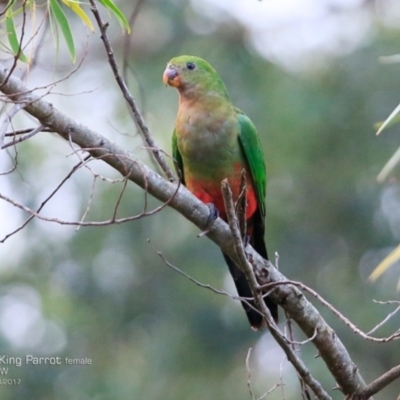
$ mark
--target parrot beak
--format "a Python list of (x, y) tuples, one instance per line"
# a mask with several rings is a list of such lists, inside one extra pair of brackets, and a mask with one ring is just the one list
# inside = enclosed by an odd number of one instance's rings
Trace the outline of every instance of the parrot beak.
[(168, 85), (173, 87), (177, 87), (181, 86), (181, 80), (180, 76), (178, 72), (172, 65), (168, 65), (163, 75), (163, 81), (165, 85)]

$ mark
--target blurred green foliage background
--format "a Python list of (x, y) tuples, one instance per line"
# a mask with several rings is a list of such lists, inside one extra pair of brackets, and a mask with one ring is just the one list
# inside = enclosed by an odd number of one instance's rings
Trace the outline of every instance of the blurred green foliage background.
[[(393, 310), (394, 305), (379, 305), (372, 301), (399, 299), (396, 287), (400, 267), (394, 266), (374, 285), (366, 280), (375, 266), (400, 241), (400, 190), (397, 171), (383, 186), (376, 183), (376, 175), (399, 145), (398, 125), (375, 137), (373, 124), (384, 119), (400, 101), (399, 64), (381, 64), (378, 57), (399, 53), (400, 6), (394, 1), (302, 1), (302, 9), (292, 1), (238, 1), (214, 3), (206, 0), (144, 0), (134, 23), (129, 45), (129, 86), (136, 97), (158, 145), (168, 153), (178, 100), (175, 91), (162, 85), (161, 75), (169, 58), (181, 54), (193, 54), (207, 59), (220, 73), (234, 103), (249, 115), (259, 130), (266, 155), (268, 173), (266, 238), (270, 254), (279, 253), (279, 267), (286, 276), (312, 287), (366, 332)], [(169, 261), (199, 281), (235, 293), (218, 247), (205, 238), (197, 239), (198, 230), (168, 207), (155, 215), (124, 224), (101, 227), (81, 228), (36, 220), (0, 245), (0, 355), (12, 357), (38, 356), (91, 359), (92, 365), (0, 365), (10, 369), (2, 378), (21, 379), (20, 385), (0, 385), (0, 399), (102, 400), (107, 399), (226, 399), (233, 400), (250, 398), (247, 383), (246, 358), (249, 348), (253, 348), (250, 359), (251, 378), (256, 397), (279, 385), (266, 399), (301, 399), (297, 376), (267, 332), (252, 332), (239, 303), (199, 287), (166, 266), (153, 249), (160, 250)], [(36, 67), (24, 79), (30, 88), (45, 86), (59, 80), (46, 98), (71, 116), (113, 140), (147, 163), (151, 163), (113, 78), (97, 31), (88, 35), (79, 20), (72, 21), (80, 65), (74, 73), (62, 42), (56, 51), (52, 36), (48, 33)], [(69, 145), (53, 134), (43, 133), (18, 146), (18, 170), (0, 177), (0, 192), (36, 209), (78, 161)], [(312, 300), (340, 337), (368, 382), (400, 362), (400, 349), (397, 343), (378, 344), (361, 339), (316, 301)], [(79, 220), (86, 210), (93, 186), (93, 171), (114, 180), (120, 176), (97, 160), (76, 172), (44, 209), (44, 216), (66, 220)], [(87, 220), (105, 220), (111, 217), (123, 185), (97, 178)], [(328, 391), (336, 385), (312, 345), (306, 344), (299, 354)], [(129, 184), (123, 195), (118, 216), (140, 214), (146, 201), (143, 191)], [(0, 202), (1, 240), (28, 216), (7, 203)], [(126, 37), (114, 19), (104, 14), (110, 21), (109, 33), (117, 56), (121, 61)], [(386, 336), (400, 327), (397, 315), (375, 334)], [(375, 399), (394, 399), (399, 393), (400, 383), (394, 383)], [(15, 151), (2, 152), (0, 162), (1, 172), (11, 168)], [(14, 119), (15, 128), (32, 126), (31, 119), (20, 116)], [(120, 0), (118, 4), (128, 17), (134, 4)], [(160, 204), (147, 197), (148, 209)], [(343, 398), (339, 391), (330, 392), (334, 400)], [(305, 337), (295, 330), (297, 341)], [(243, 13), (244, 2), (251, 12)]]

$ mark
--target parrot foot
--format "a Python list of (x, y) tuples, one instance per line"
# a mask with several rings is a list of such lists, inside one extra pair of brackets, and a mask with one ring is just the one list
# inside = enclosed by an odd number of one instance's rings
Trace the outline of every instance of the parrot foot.
[(207, 218), (206, 225), (206, 229), (198, 234), (197, 237), (202, 237), (206, 235), (210, 232), (211, 227), (213, 223), (219, 216), (219, 212), (215, 205), (212, 203), (205, 203), (206, 205), (209, 209), (209, 214)]
[(246, 247), (250, 242), (250, 236), (246, 234), (243, 239), (244, 247)]

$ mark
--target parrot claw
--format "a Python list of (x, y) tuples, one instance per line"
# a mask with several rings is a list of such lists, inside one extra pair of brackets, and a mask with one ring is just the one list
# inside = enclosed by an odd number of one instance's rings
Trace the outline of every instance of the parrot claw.
[(209, 209), (210, 212), (208, 217), (207, 220), (207, 225), (209, 225), (213, 223), (219, 216), (219, 212), (215, 205), (212, 203), (206, 203), (206, 205)]
[(209, 209), (209, 214), (207, 218), (206, 227), (206, 229), (198, 234), (197, 237), (202, 237), (206, 235), (210, 232), (211, 227), (213, 223), (219, 216), (219, 212), (215, 205), (212, 203), (206, 203), (206, 205)]
[(243, 239), (244, 247), (246, 247), (250, 242), (250, 236), (247, 234), (246, 234)]

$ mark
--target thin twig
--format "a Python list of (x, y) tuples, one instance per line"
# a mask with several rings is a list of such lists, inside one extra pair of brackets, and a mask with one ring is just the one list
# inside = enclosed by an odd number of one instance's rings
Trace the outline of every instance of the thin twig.
[(162, 154), (157, 148), (155, 143), (136, 103), (119, 71), (118, 65), (115, 58), (114, 53), (107, 35), (107, 30), (108, 24), (104, 23), (98, 10), (94, 0), (90, 0), (91, 8), (101, 32), (101, 38), (104, 44), (111, 69), (124, 97), (128, 104), (132, 113), (134, 120), (143, 138), (149, 147), (153, 149), (152, 153), (158, 164), (170, 181), (175, 181), (176, 179), (173, 173)]
[(13, 2), (9, 1), (4, 10), (0, 12), (0, 17), (2, 17), (13, 4)]
[[(81, 161), (70, 170), (70, 171), (65, 177), (50, 194), (41, 204), (37, 210), (35, 211), (38, 213), (41, 211), (46, 204), (58, 191), (65, 183), (82, 165), (82, 161)], [(30, 216), (22, 225), (12, 232), (8, 234), (0, 240), (0, 243), (4, 243), (7, 239), (21, 230), (32, 220), (35, 216), (31, 214)], [(86, 157), (90, 159), (90, 156)]]
[[(27, 0), (24, 0), (22, 6), (21, 5), (22, 11), (22, 25), (21, 34), (19, 40), (18, 39), (19, 44), (18, 51), (16, 55), (14, 55), (12, 65), (8, 71), (7, 70), (8, 74), (7, 74), (2, 82), (0, 82), (0, 90), (1, 90), (3, 86), (7, 84), (9, 79), (17, 66), (17, 63), (19, 58), (22, 53), (22, 49), (23, 41), (25, 34), (26, 12), (26, 6)], [(10, 7), (11, 5), (14, 2), (10, 2)], [(0, 144), (0, 149), (1, 147), (1, 142)]]
[[(286, 339), (292, 347), (294, 352), (295, 350), (296, 352), (296, 344), (301, 344), (294, 340), (294, 335), (293, 331), (290, 317), (288, 316), (286, 312), (285, 313), (287, 318), (285, 323), (285, 327), (287, 327), (287, 335), (286, 332), (286, 328), (285, 331), (285, 337)], [(307, 400), (311, 400), (309, 395), (307, 386), (302, 378), (296, 370), (297, 374), (297, 378), (298, 378), (301, 390), (301, 395), (303, 400), (307, 397)], [(306, 339), (306, 342), (311, 341), (315, 336), (317, 332), (316, 330), (311, 338)]]
[(252, 269), (251, 265), (248, 260), (244, 248), (238, 220), (235, 211), (235, 207), (233, 201), (232, 192), (227, 179), (224, 179), (221, 184), (221, 188), (224, 201), (225, 207), (227, 214), (228, 223), (230, 227), (234, 240), (235, 249), (240, 261), (240, 265), (237, 266), (246, 274), (247, 281), (251, 282), (251, 287), (256, 290), (258, 290), (259, 286), (257, 281), (253, 273), (251, 273)]
[[(86, 227), (95, 226), (97, 227), (102, 226), (106, 226), (116, 224), (120, 224), (140, 219), (144, 217), (152, 216), (160, 211), (168, 205), (168, 201), (150, 211), (146, 212), (141, 212), (140, 214), (123, 218), (115, 219), (113, 217), (107, 220), (99, 221), (92, 221), (88, 222), (82, 221), (68, 221), (57, 218), (46, 217), (40, 214), (36, 211), (18, 202), (11, 198), (0, 193), (0, 199), (1, 199), (26, 212), (32, 216), (44, 221), (56, 223), (61, 225), (74, 226), (82, 226)], [(0, 242), (4, 242), (10, 235), (8, 235), (4, 238)], [(17, 231), (23, 228), (19, 227)], [(169, 199), (170, 202), (173, 197)], [(12, 234), (16, 233), (15, 230)]]
[[(122, 189), (119, 194), (116, 204), (115, 203), (113, 218), (114, 220), (117, 219), (117, 215), (119, 207), (128, 184), (128, 180), (125, 176)], [(147, 208), (147, 191), (145, 191), (145, 202), (143, 212), (146, 212)]]
[[(132, 53), (132, 49), (130, 48), (132, 35), (125, 35), (124, 39), (123, 48), (122, 71), (124, 81), (128, 84), (128, 67), (135, 79), (139, 92), (139, 102), (142, 111), (142, 115), (146, 115), (146, 101), (145, 92), (143, 86), (140, 81), (135, 70), (131, 67), (129, 65), (130, 54)], [(135, 5), (129, 18), (129, 24), (132, 33), (134, 30), (134, 26), (138, 16), (144, 3), (144, 0), (137, 0)]]
[(234, 300), (243, 302), (247, 304), (252, 309), (259, 312), (252, 304), (250, 304), (249, 300), (253, 300), (253, 298), (248, 298), (235, 295), (229, 293), (222, 289), (217, 289), (208, 284), (202, 283), (168, 261), (161, 251), (158, 251), (153, 245), (149, 239), (146, 239), (154, 253), (163, 261), (166, 266), (186, 278), (197, 286), (207, 289), (211, 291), (216, 294), (226, 296)]
[[(386, 316), (383, 320), (367, 333), (367, 335), (369, 335), (371, 334), (381, 327), (390, 319), (400, 310), (400, 302), (398, 301), (395, 303), (399, 304), (399, 306), (393, 311)], [(392, 302), (382, 302), (374, 301), (375, 303), (382, 304), (388, 304)]]
[(21, 136), (8, 143), (4, 144), (1, 148), (2, 149), (4, 149), (20, 143), (24, 141), (29, 139), (38, 133), (42, 131), (43, 131), (44, 126), (43, 125), (39, 125), (38, 127), (30, 131), (30, 133), (24, 136)]
[[(315, 297), (342, 321), (348, 326), (357, 334), (365, 339), (370, 340), (376, 342), (387, 342), (400, 339), (400, 329), (388, 337), (378, 338), (368, 335), (358, 328), (347, 318), (320, 295), (312, 289), (300, 282), (296, 281), (288, 280), (284, 280), (286, 281), (273, 282), (260, 286), (260, 290), (271, 289), (277, 286), (282, 285), (292, 285), (298, 287), (303, 290), (309, 293)], [(396, 312), (399, 310), (399, 306), (395, 311)], [(264, 297), (269, 294), (268, 292)], [(392, 316), (393, 312), (389, 315)], [(385, 318), (385, 322), (388, 320)], [(381, 327), (382, 323), (379, 324)]]
[[(98, 177), (95, 175), (94, 175), (90, 193), (85, 210), (80, 220), (80, 223), (83, 223), (87, 216), (90, 210), (94, 194), (96, 184)], [(82, 226), (81, 224), (77, 226), (76, 231), (78, 231)]]
[(8, 111), (6, 116), (3, 121), (0, 127), (0, 149), (2, 149), (6, 132), (9, 125), (10, 125), (13, 118), (18, 112), (26, 106), (26, 103), (20, 103), (18, 104), (14, 104), (10, 111)]
[(331, 398), (321, 385), (311, 374), (301, 359), (297, 355), (277, 326), (274, 321), (270, 312), (264, 301), (259, 289), (260, 287), (255, 276), (254, 271), (246, 255), (240, 234), (239, 225), (235, 212), (232, 194), (228, 181), (226, 179), (222, 181), (221, 188), (225, 206), (229, 226), (231, 230), (235, 248), (240, 262), (238, 266), (245, 274), (253, 293), (257, 306), (260, 307), (271, 334), (284, 351), (288, 359), (305, 382), (311, 389), (319, 400), (331, 400)]
[[(13, 137), (29, 133), (35, 129), (37, 128), (23, 128), (25, 129), (20, 129), (11, 131), (6, 133), (5, 136), (6, 137)], [(46, 127), (42, 127), (42, 132), (54, 132), (54, 131)]]
[[(247, 384), (252, 400), (261, 400), (265, 398), (271, 393), (279, 387), (282, 385), (279, 383), (276, 384), (270, 389), (261, 396), (256, 398), (254, 394), (252, 386), (251, 371), (250, 364), (250, 360), (252, 349), (253, 348), (249, 348), (246, 358), (247, 381)], [(282, 369), (282, 364), (281, 366), (281, 371)]]
[(246, 358), (246, 362), (247, 378), (247, 384), (252, 400), (255, 400), (255, 398), (252, 387), (251, 372), (250, 363), (250, 359), (252, 348), (249, 348)]
[(205, 284), (197, 280), (189, 275), (185, 272), (168, 261), (165, 257), (162, 252), (157, 250), (152, 244), (150, 239), (146, 239), (152, 249), (158, 257), (160, 257), (166, 266), (183, 276), (196, 285), (203, 288), (210, 290), (215, 293), (221, 295), (228, 296), (234, 299), (242, 299), (238, 297), (233, 295), (232, 295), (225, 291), (221, 289), (217, 289), (208, 284)]
[(362, 390), (356, 393), (353, 397), (349, 397), (349, 399), (354, 400), (367, 400), (371, 398), (375, 394), (379, 392), (395, 380), (400, 378), (400, 365), (397, 365), (369, 384)]
[(238, 197), (235, 208), (237, 217), (239, 222), (241, 237), (244, 238), (247, 233), (246, 209), (247, 207), (247, 191), (246, 176), (246, 172), (244, 168), (241, 173), (241, 179), (239, 196)]

